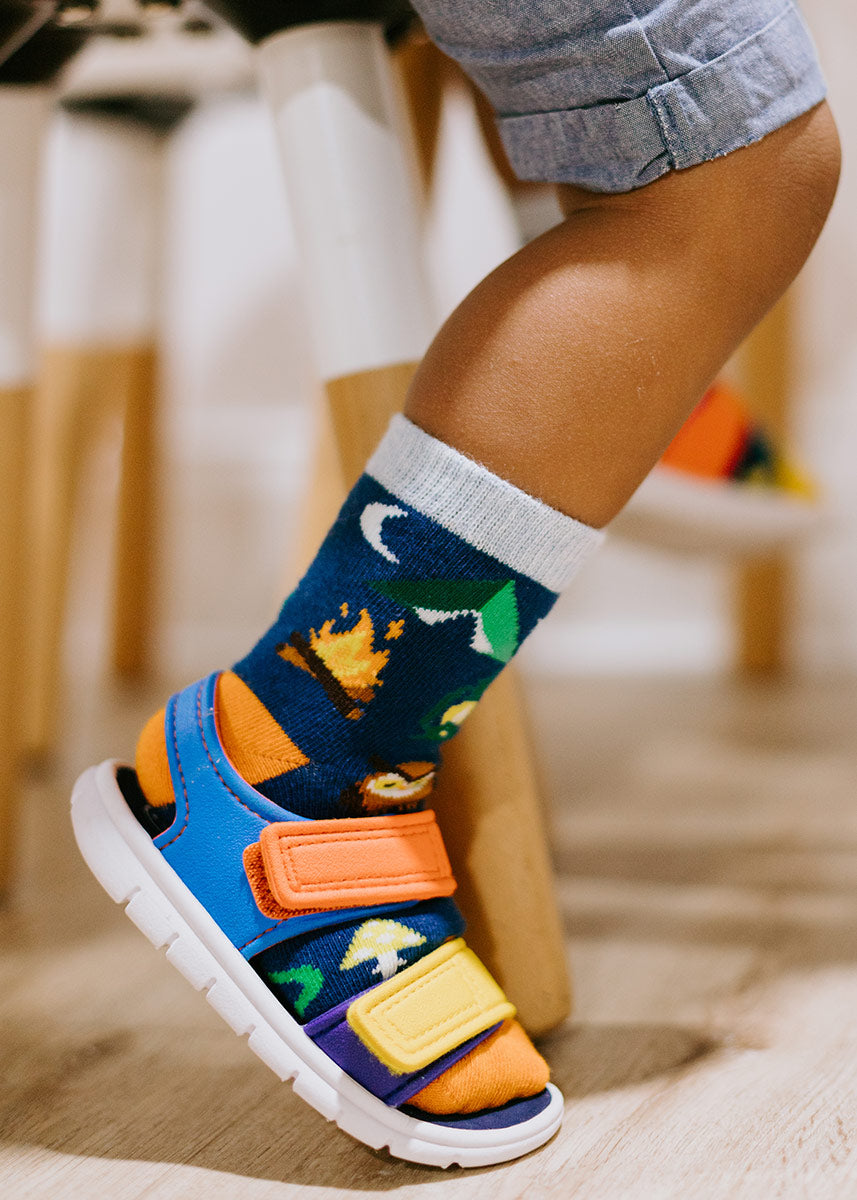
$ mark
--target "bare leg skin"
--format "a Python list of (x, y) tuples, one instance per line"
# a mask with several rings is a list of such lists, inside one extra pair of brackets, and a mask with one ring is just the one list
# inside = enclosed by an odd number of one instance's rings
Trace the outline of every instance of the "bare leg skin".
[(604, 526), (622, 507), (659, 458), (718, 370), (797, 274), (820, 233), (835, 193), (839, 170), (839, 142), (828, 106), (823, 104), (753, 145), (695, 168), (670, 173), (638, 191), (609, 197), (566, 186), (559, 190), (566, 220), (501, 265), (466, 298), (437, 335), (412, 384), (405, 413), (412, 421), (551, 506), (592, 525)]

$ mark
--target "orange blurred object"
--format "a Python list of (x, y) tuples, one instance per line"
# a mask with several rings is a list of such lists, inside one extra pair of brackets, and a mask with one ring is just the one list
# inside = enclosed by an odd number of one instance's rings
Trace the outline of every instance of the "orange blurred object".
[(703, 478), (718, 479), (731, 475), (741, 458), (751, 430), (751, 422), (744, 403), (739, 395), (730, 385), (718, 380), (711, 387), (670, 444), (661, 460), (661, 465), (691, 473)]

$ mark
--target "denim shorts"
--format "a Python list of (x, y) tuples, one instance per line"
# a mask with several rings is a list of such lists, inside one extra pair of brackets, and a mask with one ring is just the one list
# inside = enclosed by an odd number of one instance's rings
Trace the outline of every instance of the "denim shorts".
[(650, 182), (669, 170), (693, 166), (754, 142), (821, 102), (826, 91), (811, 37), (792, 0), (412, 0), (433, 40), (462, 67), (492, 103), (511, 164), (521, 179), (570, 183), (598, 192), (625, 192)]

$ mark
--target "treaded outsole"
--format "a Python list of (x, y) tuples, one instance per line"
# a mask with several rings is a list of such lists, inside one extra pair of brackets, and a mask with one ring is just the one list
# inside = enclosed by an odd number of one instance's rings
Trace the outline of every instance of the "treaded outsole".
[(316, 1111), (362, 1143), (406, 1161), (445, 1168), (487, 1166), (513, 1160), (539, 1147), (553, 1136), (562, 1120), (562, 1095), (550, 1084), (551, 1102), (537, 1117), (506, 1130), (452, 1130), (389, 1108), (357, 1084), (320, 1051), (282, 1007), (163, 858), (128, 809), (116, 782), (117, 763), (109, 760), (86, 771), (76, 782), (72, 797), (72, 822), (79, 849), (96, 879), (146, 937), (205, 998), (237, 1035), (246, 1037), (251, 1050)]

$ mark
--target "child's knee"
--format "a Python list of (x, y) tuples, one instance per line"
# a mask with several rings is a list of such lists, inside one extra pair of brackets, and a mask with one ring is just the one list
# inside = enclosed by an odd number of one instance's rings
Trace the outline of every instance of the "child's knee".
[(828, 104), (824, 102), (804, 118), (805, 125), (795, 132), (795, 150), (793, 170), (795, 177), (795, 185), (807, 206), (807, 215), (818, 221), (819, 229), (824, 222), (835, 198), (841, 170), (841, 147), (837, 127)]
[(632, 192), (602, 195), (561, 184), (558, 197), (565, 216), (571, 219), (593, 209), (621, 214), (657, 252), (699, 254), (703, 262), (710, 257), (723, 267), (727, 259), (747, 265), (756, 275), (764, 299), (773, 297), (784, 288), (804, 263), (822, 228), (835, 196), (840, 170), (840, 145), (835, 123), (826, 101), (754, 143), (691, 168), (669, 172), (653, 182)]
[(745, 223), (749, 236), (758, 242), (760, 257), (770, 263), (771, 276), (785, 286), (800, 269), (813, 247), (824, 225), (836, 194), (841, 164), (841, 151), (836, 125), (828, 106), (825, 102), (742, 151), (724, 158), (723, 190), (736, 220)]

